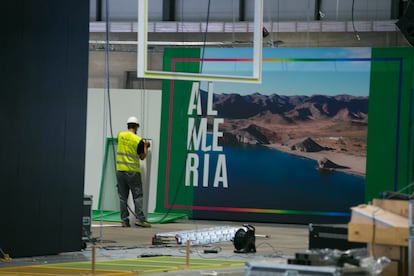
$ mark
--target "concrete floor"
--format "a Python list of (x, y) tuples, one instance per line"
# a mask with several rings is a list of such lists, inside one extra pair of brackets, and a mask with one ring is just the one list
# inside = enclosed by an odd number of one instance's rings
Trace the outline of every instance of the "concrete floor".
[[(241, 228), (244, 223), (228, 221), (214, 221), (181, 219), (174, 222), (162, 224), (153, 224), (151, 228), (143, 228), (133, 225), (129, 228), (124, 228), (118, 223), (99, 221), (94, 221), (91, 228), (91, 237), (94, 242), (86, 241), (86, 248), (78, 252), (69, 252), (51, 256), (42, 256), (26, 258), (19, 258), (0, 262), (0, 267), (13, 269), (20, 266), (26, 266), (46, 264), (59, 264), (67, 262), (88, 262), (93, 263), (94, 258), (96, 262), (110, 260), (128, 260), (147, 257), (166, 256), (183, 257), (183, 268), (160, 272), (154, 272), (150, 275), (158, 276), (165, 275), (173, 276), (186, 275), (224, 275), (228, 276), (275, 275), (275, 270), (280, 271), (295, 270), (295, 265), (287, 265), (289, 259), (295, 259), (297, 253), (308, 253), (309, 235), (309, 225), (303, 225), (260, 223), (248, 223), (255, 227), (256, 240), (256, 253), (234, 253), (235, 248), (232, 241), (227, 241), (209, 244), (191, 245), (188, 251), (186, 245), (180, 245), (175, 242), (170, 242), (166, 244), (153, 244), (153, 238), (168, 233), (174, 233), (182, 231), (200, 232), (204, 229), (222, 227)], [(233, 261), (241, 261), (243, 265), (233, 266), (222, 266), (222, 268), (197, 269), (191, 268), (191, 260), (206, 261), (216, 260), (220, 262)], [(302, 275), (301, 271), (317, 270), (314, 275), (318, 275), (320, 269), (341, 269), (336, 267), (296, 265), (296, 269), (301, 273), (291, 275)], [(270, 267), (272, 271), (262, 274), (261, 270)], [(189, 261), (190, 265), (187, 270), (184, 260)], [(351, 269), (356, 269), (355, 273), (359, 273), (360, 268), (352, 267)], [(344, 275), (335, 271), (338, 274), (322, 274), (325, 275)], [(214, 250), (214, 253), (208, 253), (204, 250)], [(367, 274), (351, 274), (355, 275), (369, 275)]]
[[(96, 244), (97, 248), (106, 249), (139, 249), (150, 252), (165, 251), (165, 247), (177, 253), (174, 254), (182, 255), (185, 245), (169, 244), (167, 246), (161, 245), (152, 245), (152, 238), (157, 234), (187, 230), (196, 232), (206, 228), (230, 226), (231, 227), (242, 227), (243, 223), (237, 222), (192, 220), (182, 219), (175, 222), (163, 224), (153, 224), (151, 228), (143, 228), (132, 225), (132, 228), (123, 228), (117, 223), (94, 222), (92, 229), (93, 236), (99, 240)], [(308, 249), (308, 225), (275, 224), (265, 223), (249, 223), (255, 227), (256, 239), (256, 247), (257, 253), (248, 255), (257, 256), (293, 256), (297, 251), (301, 252)], [(206, 245), (198, 245), (191, 248), (194, 253), (199, 253), (212, 248), (217, 249), (219, 252), (216, 256), (221, 254), (240, 255), (233, 252), (234, 246), (232, 242), (223, 242)]]
[[(117, 223), (94, 221), (92, 225), (92, 237), (97, 240), (95, 243), (87, 242), (84, 250), (77, 252), (62, 253), (54, 256), (45, 256), (13, 259), (7, 262), (0, 263), (0, 267), (9, 266), (9, 267), (52, 263), (86, 261), (92, 261), (92, 251), (95, 251), (96, 261), (126, 259), (163, 255), (180, 256), (185, 257), (187, 253), (185, 245), (172, 244), (153, 245), (153, 236), (165, 233), (185, 230), (196, 231), (207, 228), (228, 226), (233, 227), (242, 227), (242, 223), (238, 222), (192, 220), (182, 219), (171, 223), (159, 224), (153, 224), (151, 228), (143, 228), (135, 226), (128, 228), (123, 228)], [(249, 223), (256, 228), (256, 253), (241, 254), (233, 252), (235, 248), (232, 241), (201, 245), (194, 245), (190, 247), (190, 258), (204, 258), (230, 260), (269, 262), (277, 264), (286, 263), (288, 258), (293, 258), (296, 253), (305, 252), (308, 248), (308, 225), (293, 225), (262, 223)], [(245, 268), (234, 268), (230, 269), (222, 269), (212, 272), (215, 275), (245, 275)], [(208, 275), (208, 271), (181, 271), (161, 273), (165, 275)], [(218, 253), (205, 253), (205, 249), (213, 249)]]

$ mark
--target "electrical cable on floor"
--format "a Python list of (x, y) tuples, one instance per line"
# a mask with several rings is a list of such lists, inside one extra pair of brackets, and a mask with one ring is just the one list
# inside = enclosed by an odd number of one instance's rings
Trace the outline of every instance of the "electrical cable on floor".
[[(213, 247), (209, 246), (208, 247), (204, 246), (201, 246), (201, 249), (200, 247), (196, 247), (195, 251), (200, 258), (207, 258), (205, 259), (218, 258), (213, 254), (217, 254), (221, 252), (222, 250), (222, 248), (218, 246)], [(205, 254), (208, 254), (212, 256), (208, 257), (207, 255)], [(211, 255), (212, 253), (213, 255)]]
[(256, 246), (256, 248), (258, 248), (262, 246), (262, 245), (266, 245), (271, 248), (273, 252), (272, 253), (272, 254), (276, 254), (276, 256), (280, 257), (284, 255), (282, 254), (283, 252), (279, 250), (276, 250), (270, 243), (266, 242), (260, 242), (262, 243), (258, 243)]
[(137, 249), (141, 247), (136, 246), (106, 246), (101, 248), (104, 248), (102, 249), (109, 250), (122, 250)]

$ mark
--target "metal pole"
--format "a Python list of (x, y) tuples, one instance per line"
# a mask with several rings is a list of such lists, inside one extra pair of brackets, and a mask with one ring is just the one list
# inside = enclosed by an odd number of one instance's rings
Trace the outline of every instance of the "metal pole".
[(413, 215), (414, 199), (410, 199), (409, 202), (409, 225), (409, 230), (408, 249), (408, 275), (413, 275), (414, 271), (413, 266), (412, 268), (413, 262), (413, 250), (414, 234)]
[(191, 241), (189, 240), (187, 240), (186, 245), (186, 266), (189, 267), (190, 263), (190, 245)]
[(92, 275), (95, 275), (96, 267), (96, 248), (94, 244), (92, 247), (91, 268)]

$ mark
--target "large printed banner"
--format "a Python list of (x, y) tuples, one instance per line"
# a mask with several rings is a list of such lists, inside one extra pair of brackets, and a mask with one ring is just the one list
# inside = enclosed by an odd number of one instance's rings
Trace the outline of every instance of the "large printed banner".
[[(157, 196), (157, 212), (184, 212), (193, 218), (204, 219), (297, 223), (344, 223), (349, 221), (351, 207), (365, 202), (384, 190), (398, 190), (406, 185), (412, 174), (408, 168), (412, 158), (398, 154), (409, 150), (409, 122), (410, 92), (412, 88), (412, 52), (408, 49), (383, 51), (368, 48), (294, 49), (266, 48), (263, 53), (262, 84), (248, 84), (170, 80), (163, 83), (160, 159)], [(164, 70), (225, 75), (245, 73), (249, 75), (251, 49), (209, 49), (166, 49), (164, 59)], [(385, 175), (375, 176), (378, 167), (384, 166)], [(367, 143), (371, 140), (368, 156), (375, 161), (367, 161)], [(370, 103), (373, 98), (376, 106)]]

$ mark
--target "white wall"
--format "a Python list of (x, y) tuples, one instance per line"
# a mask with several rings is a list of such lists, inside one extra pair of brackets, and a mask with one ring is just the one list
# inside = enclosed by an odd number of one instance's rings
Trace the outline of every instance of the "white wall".
[[(138, 12), (138, 0), (108, 0), (110, 20), (117, 21), (133, 21), (137, 22)], [(150, 0), (148, 7), (148, 18), (152, 21), (162, 21), (163, 11), (163, 0)], [(96, 21), (97, 4), (97, 0), (90, 0), (90, 21)], [(107, 2), (103, 1), (101, 10), (102, 16), (102, 20), (106, 21), (106, 3)]]
[[(206, 22), (207, 16), (208, 5), (208, 1), (202, 0), (177, 0), (176, 5), (175, 16), (177, 21), (196, 22)], [(209, 16), (210, 22), (215, 21), (226, 21), (231, 22), (234, 20), (239, 21), (239, 14), (240, 2), (237, 0), (215, 0), (210, 3), (210, 14)]]
[[(126, 121), (129, 116), (136, 116), (140, 123), (140, 127), (138, 131), (138, 135), (152, 140), (151, 151), (151, 156), (147, 160), (142, 162), (143, 176), (144, 185), (148, 186), (148, 211), (151, 212), (155, 209), (156, 191), (158, 172), (159, 138), (160, 134), (161, 106), (161, 90), (155, 90), (110, 89), (110, 97), (105, 97), (106, 89), (101, 89), (89, 88), (88, 93), (87, 122), (85, 167), (85, 186), (84, 190), (85, 194), (93, 196), (93, 209), (97, 209), (99, 197), (102, 170), (106, 138), (112, 136), (110, 127), (109, 116), (109, 102), (111, 106), (112, 126), (113, 137), (116, 137), (118, 132), (126, 130)], [(146, 176), (146, 171), (150, 166), (150, 174)], [(103, 126), (106, 121), (106, 127)], [(145, 180), (149, 179), (149, 183)]]

